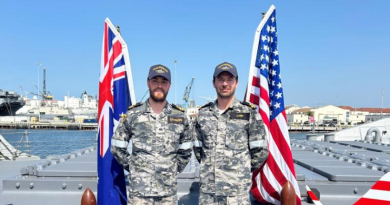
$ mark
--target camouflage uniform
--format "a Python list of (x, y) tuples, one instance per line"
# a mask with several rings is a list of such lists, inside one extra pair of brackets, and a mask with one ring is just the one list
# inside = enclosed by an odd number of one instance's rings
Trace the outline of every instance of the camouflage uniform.
[[(172, 104), (167, 103), (161, 114), (157, 115), (153, 113), (148, 101), (130, 108), (126, 114), (126, 118), (119, 124), (111, 141), (111, 151), (115, 158), (125, 169), (129, 171), (129, 180), (130, 184), (129, 193), (129, 204), (139, 204), (137, 200), (132, 201), (131, 198), (166, 202), (170, 198), (175, 201), (169, 203), (177, 205), (177, 185), (176, 178), (177, 172), (182, 172), (187, 164), (191, 156), (192, 138), (189, 134), (190, 128), (189, 120), (182, 109)], [(127, 148), (130, 138), (133, 141), (132, 154), (128, 153)], [(144, 202), (150, 204), (155, 203)]]
[(130, 197), (128, 205), (168, 205), (177, 204), (177, 196), (175, 195), (168, 197), (144, 197), (128, 196)]
[(235, 99), (227, 110), (220, 114), (217, 106), (217, 102), (207, 104), (199, 110), (197, 121), (195, 123), (195, 132), (196, 138), (194, 142), (194, 149), (196, 157), (201, 164), (200, 173), (200, 204), (238, 204), (242, 205), (250, 204), (249, 193), (251, 182), (251, 172), (260, 167), (260, 166), (268, 156), (268, 152), (266, 147), (265, 130), (263, 122), (255, 107), (248, 103), (242, 103)]

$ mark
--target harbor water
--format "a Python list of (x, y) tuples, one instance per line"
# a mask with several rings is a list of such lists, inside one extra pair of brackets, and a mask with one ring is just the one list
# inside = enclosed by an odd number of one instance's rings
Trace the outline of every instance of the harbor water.
[[(12, 145), (16, 148), (26, 153), (30, 153), (32, 155), (38, 156), (44, 159), (50, 155), (57, 155), (66, 154), (83, 148), (92, 146), (96, 145), (96, 131), (65, 130), (35, 130), (27, 129), (29, 130), (17, 129), (0, 129), (0, 134)], [(28, 138), (28, 144), (26, 141), (26, 136), (23, 134), (27, 131)]]
[[(96, 145), (96, 131), (65, 130), (37, 130), (9, 129), (0, 129), (0, 134), (11, 144), (16, 148), (23, 151), (23, 152), (38, 156), (43, 159), (50, 155), (58, 155), (65, 154), (87, 147)], [(290, 139), (306, 139), (306, 133), (290, 133)], [(27, 131), (28, 137), (28, 145), (26, 142), (26, 136), (23, 135)]]

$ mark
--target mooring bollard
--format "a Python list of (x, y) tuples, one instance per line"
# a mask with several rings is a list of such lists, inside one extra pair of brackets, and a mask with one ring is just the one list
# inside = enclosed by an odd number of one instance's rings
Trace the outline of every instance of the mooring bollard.
[(96, 205), (96, 200), (95, 196), (92, 191), (88, 188), (87, 188), (84, 193), (81, 199), (81, 205)]

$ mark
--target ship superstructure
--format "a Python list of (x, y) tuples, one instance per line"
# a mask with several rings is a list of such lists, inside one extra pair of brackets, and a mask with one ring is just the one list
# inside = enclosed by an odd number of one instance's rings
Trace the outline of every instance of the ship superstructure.
[(0, 89), (0, 116), (14, 116), (16, 112), (17, 111), (26, 104), (25, 103), (25, 102), (16, 92), (6, 91)]

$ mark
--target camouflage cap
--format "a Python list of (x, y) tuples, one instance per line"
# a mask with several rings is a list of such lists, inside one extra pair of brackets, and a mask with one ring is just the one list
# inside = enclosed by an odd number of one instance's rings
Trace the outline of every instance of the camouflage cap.
[(166, 78), (170, 83), (171, 81), (171, 74), (170, 70), (166, 66), (159, 64), (158, 64), (150, 67), (149, 73), (148, 75), (148, 79), (151, 79), (157, 76), (160, 76)]
[(233, 76), (237, 77), (238, 75), (237, 69), (236, 69), (235, 65), (232, 64), (227, 62), (224, 62), (216, 66), (214, 73), (214, 77), (218, 76), (221, 73), (226, 71), (227, 72), (231, 73)]

